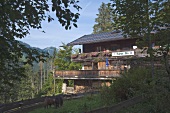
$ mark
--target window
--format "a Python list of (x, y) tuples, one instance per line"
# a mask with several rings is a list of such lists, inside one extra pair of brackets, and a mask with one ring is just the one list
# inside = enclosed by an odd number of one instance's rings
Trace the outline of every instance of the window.
[(114, 51), (121, 48), (120, 47), (120, 46), (116, 44), (115, 44), (111, 46), (111, 50)]
[(98, 53), (99, 52), (101, 51), (101, 46), (99, 46), (96, 48)]

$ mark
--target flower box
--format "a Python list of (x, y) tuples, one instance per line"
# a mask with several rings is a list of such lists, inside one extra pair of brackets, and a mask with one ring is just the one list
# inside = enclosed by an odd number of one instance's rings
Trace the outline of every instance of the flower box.
[(97, 57), (99, 54), (99, 52), (92, 52), (91, 55), (91, 57)]
[(77, 58), (78, 56), (78, 54), (72, 54), (71, 57), (73, 59)]
[(102, 55), (104, 56), (108, 56), (108, 57), (112, 56), (112, 51), (107, 50), (103, 52)]
[(81, 60), (82, 59), (87, 58), (87, 54), (85, 53), (81, 54), (80, 55)]

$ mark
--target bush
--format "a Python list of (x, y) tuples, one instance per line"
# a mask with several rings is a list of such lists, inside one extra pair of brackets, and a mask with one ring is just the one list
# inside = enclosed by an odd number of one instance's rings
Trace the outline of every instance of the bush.
[(122, 77), (118, 78), (115, 80), (113, 82), (110, 87), (109, 87), (106, 86), (102, 88), (101, 93), (101, 97), (107, 106), (115, 102), (119, 102), (130, 98), (136, 95), (146, 92), (149, 87), (151, 87), (151, 85), (149, 85), (151, 82), (150, 70), (149, 70), (145, 68), (136, 68), (129, 70), (129, 72), (123, 74)]
[(152, 79), (150, 69), (144, 68), (137, 68), (135, 69), (129, 70), (129, 72), (124, 74), (122, 77), (114, 81), (110, 87), (103, 87), (101, 94), (103, 101), (106, 104), (111, 104), (113, 103), (122, 101), (132, 97), (136, 95), (140, 95), (142, 94), (146, 97), (146, 101), (140, 103), (135, 105), (135, 106), (129, 108), (121, 111), (118, 113), (133, 113), (131, 112), (140, 113), (169, 113), (170, 109), (170, 79), (166, 73), (163, 73), (166, 71), (160, 70), (155, 70), (155, 75)]
[(161, 76), (155, 77), (150, 84), (153, 87), (150, 87), (145, 95), (147, 98), (147, 100), (141, 103), (137, 104), (134, 106), (121, 111), (118, 113), (125, 113), (129, 112), (129, 113), (133, 112), (138, 113), (169, 113), (170, 109), (170, 81), (169, 77), (163, 77), (163, 75)]
[(104, 106), (107, 106), (113, 103), (114, 103), (114, 98), (112, 96), (114, 95), (112, 95), (110, 87), (109, 87), (105, 85), (104, 85), (101, 90), (100, 94), (102, 102)]

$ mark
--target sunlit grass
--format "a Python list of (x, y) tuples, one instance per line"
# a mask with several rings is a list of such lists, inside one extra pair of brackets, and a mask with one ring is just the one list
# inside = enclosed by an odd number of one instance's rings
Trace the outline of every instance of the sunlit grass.
[(52, 107), (48, 109), (42, 108), (38, 108), (33, 111), (29, 112), (30, 113), (81, 113), (86, 111), (90, 111), (90, 110), (98, 108), (102, 106), (102, 101), (101, 103), (100, 95), (93, 95), (91, 96), (89, 95), (78, 99), (66, 100), (64, 102), (63, 106), (59, 108), (56, 109), (55, 107)]

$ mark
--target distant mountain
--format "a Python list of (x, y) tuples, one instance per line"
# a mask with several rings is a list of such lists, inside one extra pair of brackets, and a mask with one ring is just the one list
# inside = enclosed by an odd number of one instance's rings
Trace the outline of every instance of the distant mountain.
[(30, 48), (32, 47), (28, 44), (24, 42), (20, 41), (18, 42), (24, 45), (28, 48)]
[[(19, 42), (27, 47), (27, 48), (34, 49), (38, 50), (40, 53), (44, 53), (47, 54), (48, 53), (49, 54), (49, 58), (52, 58), (54, 56), (55, 52), (57, 49), (54, 47), (49, 47), (42, 49), (41, 49), (37, 47), (32, 47), (28, 44), (21, 41), (19, 41)], [(34, 61), (33, 64), (33, 71), (35, 72), (39, 71), (39, 63), (38, 63)], [(44, 62), (44, 67), (48, 68), (47, 67), (47, 64), (48, 66), (47, 62)], [(27, 56), (25, 52), (24, 55), (22, 59), (25, 60), (25, 56)], [(48, 60), (48, 62), (49, 62), (49, 61)]]
[(19, 42), (24, 45), (28, 48), (36, 49), (37, 50), (42, 53), (48, 53), (50, 55), (48, 56), (53, 56), (54, 55), (54, 51), (57, 50), (55, 47), (49, 47), (42, 49), (41, 49), (37, 47), (32, 47), (28, 44), (24, 42), (20, 41)]
[(51, 56), (52, 57), (53, 56), (55, 51), (56, 51), (58, 50), (54, 47), (46, 47), (48, 48), (44, 48), (43, 51), (48, 53), (50, 57)]

